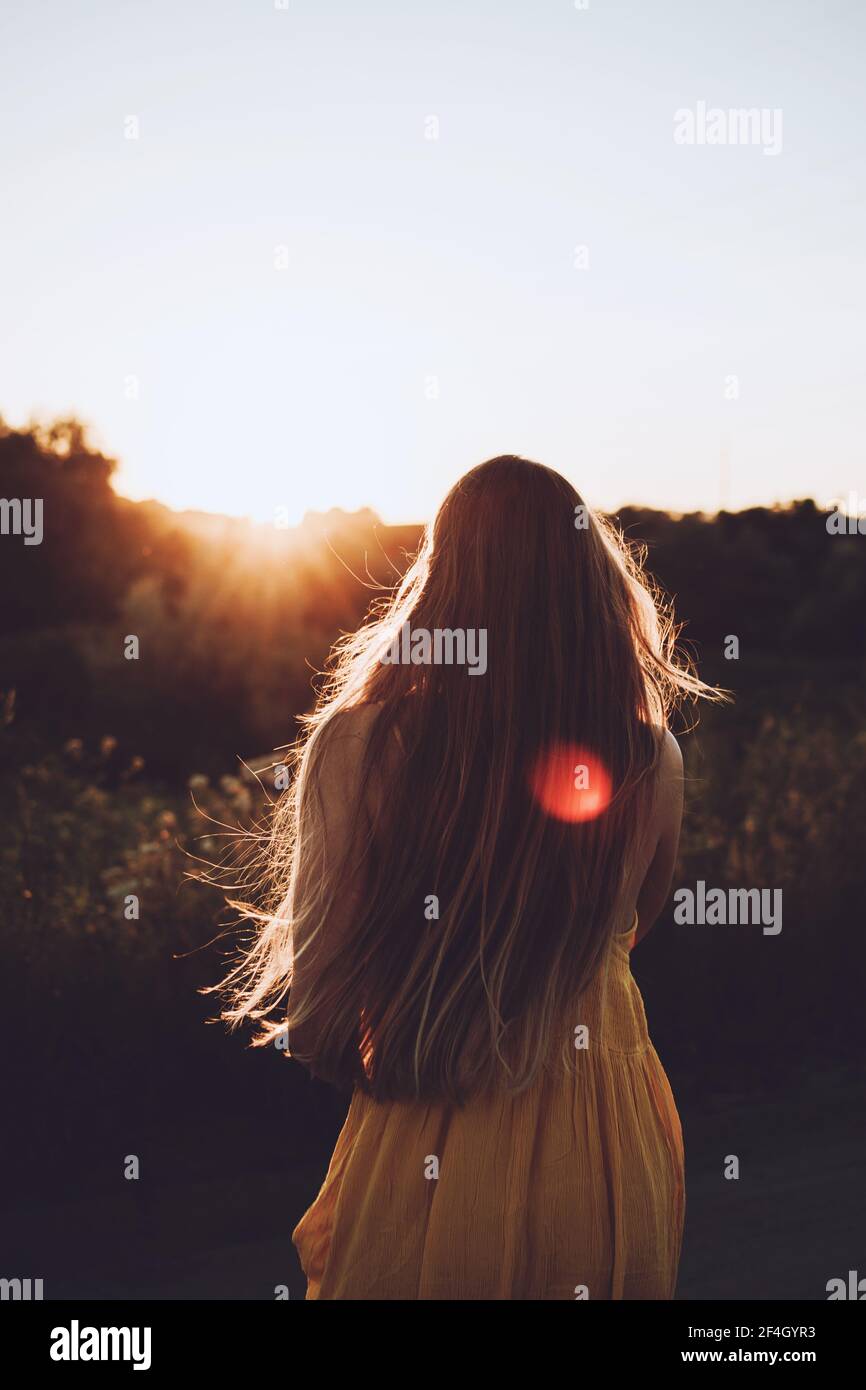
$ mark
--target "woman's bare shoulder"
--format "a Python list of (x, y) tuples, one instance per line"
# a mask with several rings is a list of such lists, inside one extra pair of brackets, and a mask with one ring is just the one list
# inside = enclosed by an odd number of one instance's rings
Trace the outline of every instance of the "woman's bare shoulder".
[(683, 757), (678, 741), (668, 728), (659, 728), (655, 730), (659, 743), (659, 749), (655, 772), (656, 803), (659, 808), (674, 803), (682, 797), (684, 772)]
[(364, 741), (368, 741), (374, 727), (384, 708), (383, 702), (370, 702), (349, 707), (335, 713), (330, 717), (327, 727), (329, 740), (337, 741), (348, 738)]
[(669, 729), (659, 729), (661, 745), (659, 763), (659, 773), (664, 778), (681, 779), (683, 774), (683, 757), (678, 741)]
[(647, 813), (647, 834), (649, 842), (655, 842), (668, 824), (675, 820), (681, 811), (683, 795), (683, 757), (678, 741), (668, 729), (660, 726), (653, 730), (658, 742), (658, 755), (653, 774), (652, 794)]
[[(370, 702), (342, 710), (332, 716), (321, 731), (319, 774), (322, 783), (328, 787), (339, 785), (350, 799), (359, 791), (368, 747), (378, 722), (385, 708), (383, 702)], [(377, 790), (372, 784), (392, 770), (392, 759), (399, 754), (399, 744), (395, 738), (385, 743), (381, 758), (377, 758), (376, 776), (367, 776), (365, 793), (368, 798)]]

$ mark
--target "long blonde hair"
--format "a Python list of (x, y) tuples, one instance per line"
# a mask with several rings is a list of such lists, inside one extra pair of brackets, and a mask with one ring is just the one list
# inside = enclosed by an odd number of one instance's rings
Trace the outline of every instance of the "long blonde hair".
[[(469, 471), (448, 493), (413, 563), (394, 592), (375, 606), (362, 629), (337, 643), (318, 703), (293, 751), (294, 779), (275, 807), (256, 907), (240, 904), (255, 932), (222, 985), (229, 1025), (255, 1020), (259, 1045), (316, 1017), (315, 1045), (305, 1060), (323, 1079), (359, 1086), (378, 1099), (465, 1099), (492, 1086), (523, 1089), (545, 1063), (562, 1009), (579, 996), (598, 970), (617, 924), (624, 871), (632, 861), (645, 820), (663, 731), (682, 697), (714, 696), (679, 652), (671, 609), (643, 572), (643, 557), (555, 471), (521, 458), (504, 455)], [(356, 786), (381, 786), (372, 825), (359, 801), (354, 842), (333, 854), (311, 810), (321, 804), (322, 770), (340, 725), (362, 708), (370, 715)], [(549, 815), (532, 794), (530, 771), (547, 748), (588, 748), (611, 780), (610, 803), (589, 820)], [(385, 664), (381, 656), (406, 622), (412, 630), (486, 629), (489, 669), (475, 678), (456, 665)], [(348, 872), (363, 878), (350, 930), (317, 974), (312, 1000), (292, 1005), (293, 948), (313, 951), (327, 937), (329, 916), (345, 892)], [(441, 905), (439, 919), (426, 922), (423, 905), (432, 893)], [(298, 893), (300, 871), (316, 891)], [(401, 756), (393, 757), (394, 730), (400, 732)]]

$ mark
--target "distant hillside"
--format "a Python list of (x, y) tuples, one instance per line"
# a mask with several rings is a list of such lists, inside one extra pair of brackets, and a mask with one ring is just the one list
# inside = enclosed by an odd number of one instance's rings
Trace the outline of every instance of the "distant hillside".
[[(196, 767), (225, 766), (237, 752), (264, 751), (293, 738), (297, 718), (314, 700), (315, 675), (325, 664), (335, 638), (361, 624), (372, 600), (382, 597), (402, 574), (421, 537), (420, 525), (385, 526), (372, 511), (308, 513), (299, 526), (284, 528), (196, 511), (176, 512), (156, 501), (134, 502), (117, 496), (111, 484), (115, 463), (91, 448), (77, 421), (20, 431), (0, 428), (0, 496), (44, 499), (44, 536), (41, 545), (25, 546), (19, 535), (5, 535), (0, 546), (0, 692), (15, 690), (17, 731), (56, 738), (118, 736), (168, 776)], [(862, 676), (866, 649), (866, 536), (828, 534), (825, 516), (808, 499), (786, 507), (675, 517), (647, 508), (623, 507), (618, 518), (627, 536), (647, 546), (649, 570), (676, 601), (677, 617), (710, 679), (745, 689), (760, 681), (825, 683)], [(732, 634), (740, 640), (740, 660), (725, 660), (724, 645)], [(126, 660), (123, 640), (130, 634), (139, 639), (139, 659)], [(519, 525), (514, 538), (515, 564), (520, 556)]]

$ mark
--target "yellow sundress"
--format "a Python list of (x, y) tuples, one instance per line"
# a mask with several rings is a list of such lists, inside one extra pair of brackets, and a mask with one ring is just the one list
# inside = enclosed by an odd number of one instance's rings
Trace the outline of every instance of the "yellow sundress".
[(588, 988), (568, 1027), (586, 1026), (587, 1047), (575, 1049), (575, 1069), (549, 1068), (523, 1094), (491, 1096), (465, 1105), (377, 1102), (356, 1090), (320, 1193), (292, 1234), (308, 1282), (307, 1299), (372, 1300), (436, 1300), (671, 1299), (674, 1293), (684, 1219), (684, 1161), (681, 1126), (669, 1083), (648, 1034), (644, 1005), (628, 961), (638, 921), (612, 939), (606, 965)]

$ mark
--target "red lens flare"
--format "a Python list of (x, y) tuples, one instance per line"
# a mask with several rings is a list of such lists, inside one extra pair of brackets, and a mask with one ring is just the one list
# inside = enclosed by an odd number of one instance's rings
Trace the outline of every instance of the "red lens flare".
[(537, 803), (548, 815), (566, 822), (581, 822), (594, 819), (605, 811), (611, 800), (612, 782), (604, 763), (588, 749), (576, 744), (557, 743), (542, 751), (533, 762), (529, 775), (530, 790)]

